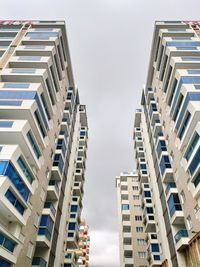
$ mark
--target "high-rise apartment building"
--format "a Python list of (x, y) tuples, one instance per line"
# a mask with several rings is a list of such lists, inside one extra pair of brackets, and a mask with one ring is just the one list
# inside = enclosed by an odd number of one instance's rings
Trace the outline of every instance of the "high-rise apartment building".
[(118, 206), (119, 228), (120, 262), (120, 267), (147, 267), (148, 261), (147, 263), (146, 238), (146, 234), (144, 230), (143, 222), (143, 218), (142, 203), (140, 193), (140, 186), (138, 178), (138, 174), (135, 172), (125, 172), (116, 177), (117, 198)]
[[(79, 249), (78, 239), (82, 202), (88, 131), (86, 109), (84, 105), (80, 105), (79, 95), (74, 80), (72, 70), (64, 21), (0, 21), (0, 177), (0, 267), (23, 266), (73, 267), (77, 266), (76, 258), (69, 254), (71, 248)], [(66, 261), (71, 257), (71, 261)]]
[(158, 21), (155, 25), (154, 35), (146, 84), (142, 92), (141, 109), (135, 111), (134, 136), (137, 166), (143, 203), (144, 225), (148, 238), (147, 246), (149, 266), (184, 267), (200, 266), (200, 137), (200, 26), (200, 22), (168, 21)]

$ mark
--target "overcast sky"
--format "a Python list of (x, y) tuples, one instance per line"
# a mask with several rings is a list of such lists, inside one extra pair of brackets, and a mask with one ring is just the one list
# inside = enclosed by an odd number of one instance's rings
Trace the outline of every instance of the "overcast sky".
[(61, 19), (66, 21), (74, 75), (79, 91), (82, 104), (87, 104), (89, 128), (89, 143), (84, 203), (84, 211), (86, 219), (90, 227), (91, 239), (91, 250), (90, 267), (119, 267), (118, 250), (118, 233), (115, 182), (115, 176), (124, 171), (132, 170), (134, 166), (134, 154), (132, 142), (132, 134), (134, 111), (140, 104), (141, 90), (146, 78), (153, 28), (155, 20), (186, 20), (190, 19), (199, 20), (200, 0), (28, 0), (0, 0), (1, 19), (39, 19), (50, 20)]

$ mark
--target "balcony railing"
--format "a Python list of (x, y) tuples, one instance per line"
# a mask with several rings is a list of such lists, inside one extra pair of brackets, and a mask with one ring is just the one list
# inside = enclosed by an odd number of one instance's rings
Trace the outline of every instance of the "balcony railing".
[(178, 231), (174, 237), (176, 243), (178, 243), (182, 237), (186, 237), (185, 238), (189, 237), (188, 233), (186, 229), (182, 229)]

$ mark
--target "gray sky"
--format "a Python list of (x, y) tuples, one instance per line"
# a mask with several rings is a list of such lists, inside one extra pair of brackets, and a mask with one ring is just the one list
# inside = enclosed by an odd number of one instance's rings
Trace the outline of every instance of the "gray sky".
[(78, 86), (82, 104), (87, 104), (89, 127), (89, 144), (84, 202), (84, 213), (90, 227), (91, 237), (91, 250), (90, 267), (119, 267), (118, 252), (118, 238), (116, 196), (114, 179), (121, 171), (132, 170), (134, 165), (132, 134), (134, 111), (140, 104), (141, 88), (145, 82), (150, 51), (154, 20), (185, 20), (194, 19), (199, 20), (200, 0), (77, 0), (0, 0), (1, 19), (62, 19), (66, 20), (73, 68), (76, 82)]

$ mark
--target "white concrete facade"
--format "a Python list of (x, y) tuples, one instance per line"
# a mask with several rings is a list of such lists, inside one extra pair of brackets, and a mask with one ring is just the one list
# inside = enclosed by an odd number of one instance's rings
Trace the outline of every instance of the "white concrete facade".
[[(76, 260), (72, 263), (65, 263), (65, 257), (70, 246), (74, 241), (74, 236), (69, 236), (69, 225), (72, 219), (76, 226), (75, 232), (79, 230), (83, 191), (88, 132), (86, 107), (80, 104), (78, 92), (74, 82), (65, 25), (65, 21), (0, 21), (0, 177), (0, 266), (4, 267), (19, 266), (68, 267), (77, 266)], [(72, 209), (74, 215), (70, 218)]]

